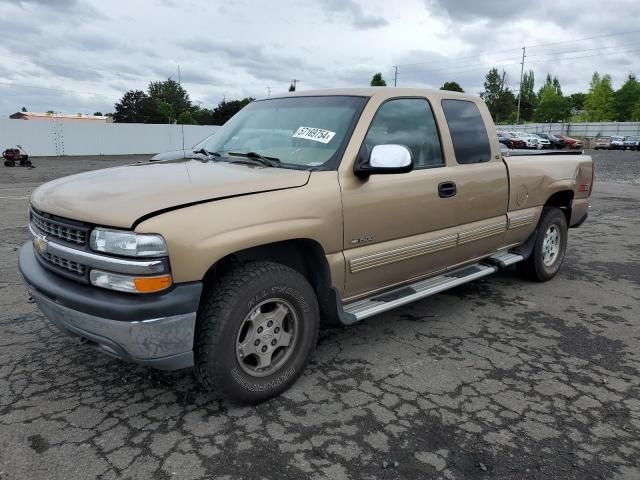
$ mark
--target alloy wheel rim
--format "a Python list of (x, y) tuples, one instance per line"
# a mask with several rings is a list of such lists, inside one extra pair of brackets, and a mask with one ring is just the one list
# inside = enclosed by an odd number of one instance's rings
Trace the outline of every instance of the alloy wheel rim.
[(272, 374), (280, 369), (290, 358), (295, 348), (298, 339), (299, 325), (298, 315), (290, 303), (283, 299), (275, 298), (265, 300), (251, 310), (245, 317), (238, 330), (236, 345), (236, 358), (243, 371), (253, 377), (264, 377)]
[(556, 225), (551, 225), (546, 231), (542, 246), (543, 260), (544, 265), (548, 267), (552, 266), (558, 257), (560, 250), (560, 231)]

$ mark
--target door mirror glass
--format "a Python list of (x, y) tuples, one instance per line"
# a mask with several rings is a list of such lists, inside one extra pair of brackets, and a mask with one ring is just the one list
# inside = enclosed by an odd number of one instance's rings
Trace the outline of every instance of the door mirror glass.
[(411, 152), (405, 145), (387, 144), (385, 145), (375, 145), (372, 149), (367, 162), (357, 162), (355, 166), (355, 173), (360, 176), (367, 176), (373, 174), (393, 174), (410, 172), (413, 168), (414, 164)]

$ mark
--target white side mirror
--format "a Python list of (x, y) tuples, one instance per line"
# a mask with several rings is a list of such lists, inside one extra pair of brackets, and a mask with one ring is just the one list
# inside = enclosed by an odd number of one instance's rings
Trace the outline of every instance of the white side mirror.
[(409, 168), (412, 164), (412, 156), (410, 151), (405, 145), (387, 144), (385, 145), (378, 145), (374, 146), (371, 152), (369, 162), (371, 169), (400, 169)]

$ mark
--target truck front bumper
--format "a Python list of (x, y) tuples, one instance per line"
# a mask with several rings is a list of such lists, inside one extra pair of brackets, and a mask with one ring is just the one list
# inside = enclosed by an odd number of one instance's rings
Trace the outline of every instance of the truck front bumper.
[(19, 258), (19, 268), (31, 295), (46, 318), (63, 332), (104, 353), (123, 360), (166, 370), (173, 370), (193, 366), (193, 343), (197, 310), (202, 288), (200, 281), (176, 285), (165, 293), (141, 295), (120, 293), (78, 283), (55, 274), (40, 265), (30, 242), (21, 247)]

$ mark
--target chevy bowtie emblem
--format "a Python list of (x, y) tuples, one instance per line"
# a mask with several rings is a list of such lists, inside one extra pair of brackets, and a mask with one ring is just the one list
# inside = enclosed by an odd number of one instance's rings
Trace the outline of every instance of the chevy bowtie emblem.
[(33, 242), (34, 246), (39, 253), (42, 254), (46, 253), (48, 248), (48, 242), (45, 237), (41, 236), (35, 236)]

